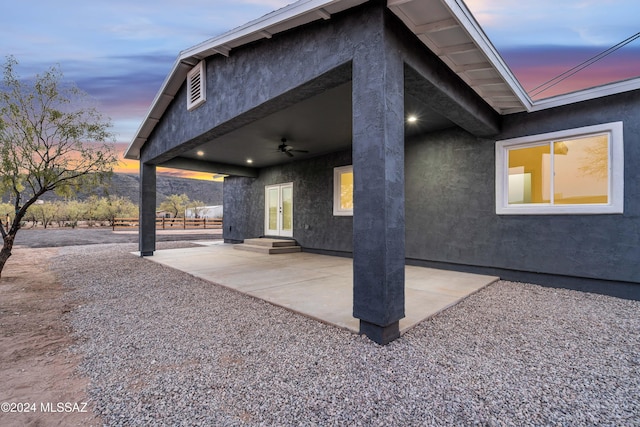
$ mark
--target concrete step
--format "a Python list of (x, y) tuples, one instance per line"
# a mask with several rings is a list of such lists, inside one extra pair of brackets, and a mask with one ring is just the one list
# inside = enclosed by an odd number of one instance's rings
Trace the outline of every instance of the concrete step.
[(255, 238), (253, 239), (245, 239), (243, 244), (238, 244), (234, 245), (234, 249), (254, 252), (266, 254), (278, 254), (300, 252), (301, 248), (295, 240), (287, 239), (256, 238)]
[(266, 254), (279, 254), (299, 252), (301, 251), (301, 246), (270, 247), (261, 245), (239, 244), (234, 245), (234, 249), (239, 250), (261, 253)]
[(250, 239), (245, 239), (244, 244), (259, 246), (274, 247), (279, 247), (296, 246), (297, 242), (292, 239), (285, 239), (263, 238), (252, 238)]

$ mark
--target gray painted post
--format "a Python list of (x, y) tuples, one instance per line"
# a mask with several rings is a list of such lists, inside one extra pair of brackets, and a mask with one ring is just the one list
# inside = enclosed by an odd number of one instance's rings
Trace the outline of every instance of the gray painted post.
[(354, 297), (353, 316), (360, 319), (360, 332), (379, 344), (385, 344), (399, 337), (399, 320), (405, 316), (404, 297), (405, 237), (404, 200), (404, 79), (403, 62), (398, 49), (394, 47), (389, 34), (384, 31), (383, 16), (381, 12), (379, 33), (357, 51), (353, 63), (353, 142), (354, 196), (353, 241)]
[(156, 245), (156, 220), (155, 216), (156, 212), (156, 166), (151, 164), (140, 162), (140, 201), (139, 224), (139, 250), (141, 256), (152, 256)]

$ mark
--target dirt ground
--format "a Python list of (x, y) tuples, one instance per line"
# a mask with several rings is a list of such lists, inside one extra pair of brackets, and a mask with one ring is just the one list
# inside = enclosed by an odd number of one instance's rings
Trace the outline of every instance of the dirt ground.
[[(92, 405), (87, 396), (88, 379), (78, 376), (76, 368), (81, 358), (70, 351), (73, 341), (65, 315), (80, 301), (70, 301), (65, 290), (48, 268), (51, 259), (61, 246), (109, 243), (130, 243), (137, 242), (138, 237), (136, 232), (113, 233), (110, 229), (25, 229), (18, 232), (12, 256), (7, 263), (0, 279), (0, 426), (80, 426), (101, 425), (100, 421), (92, 412)], [(187, 230), (183, 232), (158, 233), (157, 241), (209, 239), (221, 238), (210, 230), (200, 232)]]
[(63, 288), (48, 269), (49, 260), (56, 254), (56, 248), (36, 249), (14, 249), (13, 254), (7, 263), (0, 279), (0, 406), (0, 426), (78, 426), (101, 425), (92, 412), (92, 406), (87, 397), (86, 390), (88, 380), (78, 376), (75, 370), (81, 358), (68, 351), (73, 342), (64, 318), (75, 303), (66, 300)]

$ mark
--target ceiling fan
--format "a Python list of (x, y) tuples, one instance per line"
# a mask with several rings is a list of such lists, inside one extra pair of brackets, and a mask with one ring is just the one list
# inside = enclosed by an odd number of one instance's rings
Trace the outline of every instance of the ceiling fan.
[(294, 157), (293, 153), (308, 153), (308, 151), (306, 150), (299, 150), (293, 149), (293, 147), (289, 145), (287, 145), (287, 139), (283, 137), (284, 138), (281, 138), (282, 145), (281, 143), (278, 147), (278, 151), (279, 151), (285, 154), (290, 157)]

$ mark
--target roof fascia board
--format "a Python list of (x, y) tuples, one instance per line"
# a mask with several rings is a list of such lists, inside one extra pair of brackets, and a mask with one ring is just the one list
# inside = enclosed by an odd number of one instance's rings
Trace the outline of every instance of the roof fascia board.
[(498, 73), (500, 73), (522, 103), (528, 112), (533, 112), (616, 94), (640, 89), (640, 77), (586, 89), (549, 98), (533, 101), (513, 74), (473, 16), (461, 0), (441, 0), (451, 11), (468, 33), (474, 40), (485, 54)]
[(503, 78), (526, 109), (529, 110), (532, 106), (532, 101), (524, 89), (504, 61), (482, 29), (465, 4), (460, 0), (441, 0), (449, 9), (453, 14), (460, 24), (470, 36), (486, 56), (488, 60)]
[[(327, 11), (322, 9), (329, 5), (342, 2), (344, 0), (300, 0), (243, 25), (219, 36), (210, 39), (181, 52), (180, 57), (189, 57), (226, 44), (249, 35), (266, 31), (272, 35), (268, 28), (298, 17), (311, 12), (320, 11), (318, 15), (317, 19), (326, 19)], [(359, 3), (363, 3), (369, 0), (360, 0)]]
[(640, 89), (640, 77), (612, 83), (557, 96), (534, 101), (532, 107), (528, 111), (538, 111), (546, 109), (589, 100), (616, 94)]
[(167, 92), (167, 88), (174, 78), (180, 78), (184, 80), (191, 66), (189, 63), (182, 62), (179, 57), (174, 63), (170, 72), (167, 76), (153, 100), (144, 119), (138, 128), (132, 141), (124, 152), (124, 159), (140, 160), (140, 151), (142, 146), (146, 142), (148, 135), (141, 136), (143, 129), (147, 126), (148, 122), (158, 122), (161, 117), (152, 117), (152, 113), (159, 105), (161, 108), (160, 116), (162, 114), (175, 95), (175, 93)]

